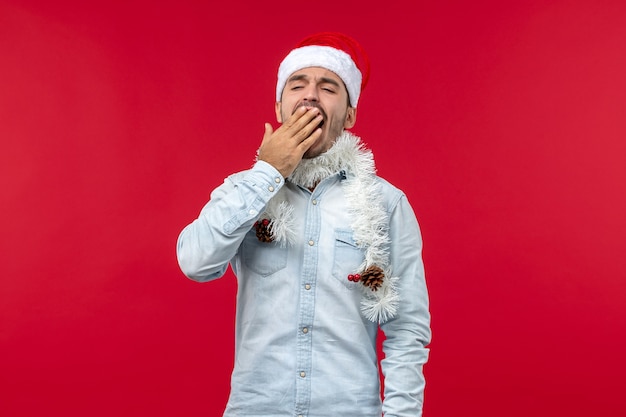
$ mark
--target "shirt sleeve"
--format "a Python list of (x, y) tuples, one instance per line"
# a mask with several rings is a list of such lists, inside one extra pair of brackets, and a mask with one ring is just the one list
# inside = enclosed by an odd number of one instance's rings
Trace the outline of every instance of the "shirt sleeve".
[(181, 231), (177, 243), (177, 257), (180, 268), (188, 278), (198, 281), (209, 281), (223, 276), (230, 261), (236, 253), (244, 237), (264, 210), (267, 203), (284, 184), (284, 180), (280, 173), (269, 164), (258, 160), (252, 169), (228, 177), (223, 184), (213, 191), (209, 201), (201, 211), (199, 217)]
[(406, 198), (403, 194), (390, 217), (390, 252), (393, 275), (398, 278), (398, 292), (400, 299), (397, 316), (380, 326), (386, 336), (383, 345), (384, 358), (380, 361), (384, 379), (384, 390), (383, 413), (385, 417), (421, 417), (422, 411), (425, 383), (423, 368), (428, 359), (429, 351), (427, 347), (431, 338), (429, 304), (422, 255), (422, 237), (416, 217)]

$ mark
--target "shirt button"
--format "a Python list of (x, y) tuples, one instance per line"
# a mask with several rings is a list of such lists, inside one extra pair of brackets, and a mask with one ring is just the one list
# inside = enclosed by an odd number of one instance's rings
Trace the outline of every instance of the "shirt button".
[(313, 240), (309, 240), (308, 244), (310, 245), (308, 246), (313, 246), (315, 242)]
[(275, 178), (275, 183), (279, 184), (281, 181), (282, 180), (278, 177)]
[(276, 189), (272, 186), (269, 186), (268, 189), (271, 193), (272, 192)]
[(312, 204), (315, 205), (317, 205), (317, 200), (313, 199), (315, 200), (312, 200)]
[(306, 290), (310, 290), (311, 289), (311, 285), (310, 284), (306, 284), (305, 287)]
[(306, 375), (307, 374), (303, 371), (300, 372), (300, 377), (304, 378)]
[(303, 333), (307, 334), (309, 330), (308, 329), (307, 327), (304, 327), (302, 330)]

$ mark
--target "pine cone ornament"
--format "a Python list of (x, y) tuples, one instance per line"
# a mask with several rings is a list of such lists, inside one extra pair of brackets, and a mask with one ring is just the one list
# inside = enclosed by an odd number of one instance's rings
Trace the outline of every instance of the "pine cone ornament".
[(372, 265), (365, 270), (360, 276), (360, 280), (363, 284), (368, 287), (373, 291), (377, 291), (381, 286), (383, 282), (385, 276), (383, 270), (379, 267), (375, 265)]
[(269, 219), (262, 219), (254, 223), (254, 227), (256, 231), (256, 235), (259, 241), (266, 243), (272, 242), (274, 240), (273, 238)]

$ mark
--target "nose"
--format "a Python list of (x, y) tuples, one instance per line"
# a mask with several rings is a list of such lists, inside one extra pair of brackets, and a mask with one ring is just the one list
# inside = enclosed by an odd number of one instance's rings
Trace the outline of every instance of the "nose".
[(316, 87), (314, 83), (311, 83), (305, 87), (303, 99), (304, 101), (313, 102), (317, 102), (318, 100), (318, 92)]

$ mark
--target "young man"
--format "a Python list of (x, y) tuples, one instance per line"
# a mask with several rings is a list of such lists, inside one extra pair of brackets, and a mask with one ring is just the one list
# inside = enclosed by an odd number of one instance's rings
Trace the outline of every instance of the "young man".
[[(404, 193), (376, 175), (373, 158), (360, 139), (347, 131), (355, 125), (357, 101), (369, 75), (369, 60), (355, 40), (338, 33), (320, 33), (307, 38), (288, 54), (279, 67), (276, 94), (276, 117), (281, 126), (275, 130), (268, 124), (253, 168), (230, 176), (213, 193), (198, 217), (180, 233), (177, 250), (180, 267), (189, 278), (203, 282), (222, 277), (230, 263), (238, 281), (235, 364), (231, 381), (231, 392), (224, 416), (381, 417), (421, 417), (424, 387), (423, 366), (427, 362), (430, 337), (430, 315), (421, 253), (422, 243), (418, 223)], [(381, 401), (376, 342), (379, 325), (386, 337), (383, 346), (384, 401)]]

